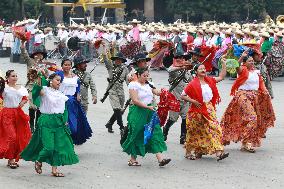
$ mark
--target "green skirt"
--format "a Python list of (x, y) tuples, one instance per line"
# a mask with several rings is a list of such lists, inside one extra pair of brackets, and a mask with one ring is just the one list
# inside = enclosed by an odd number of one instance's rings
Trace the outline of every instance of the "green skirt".
[(168, 150), (167, 149), (167, 147), (164, 141), (164, 139), (161, 127), (158, 125), (155, 126), (153, 131), (153, 135), (146, 145), (144, 145), (144, 125), (150, 122), (153, 112), (150, 110), (133, 105), (129, 108), (129, 112), (127, 120), (128, 120), (128, 133), (127, 137), (125, 141), (122, 145), (123, 151), (130, 155), (135, 157), (136, 159), (137, 155), (139, 155), (144, 157), (146, 153), (152, 153), (154, 154)]
[(74, 147), (72, 139), (70, 135), (70, 131), (65, 124), (64, 118), (63, 114), (42, 114), (39, 118), (37, 127), (28, 146), (25, 148), (21, 154), (22, 159), (29, 161), (34, 161), (45, 162), (53, 166), (58, 166), (75, 164), (79, 162), (78, 156), (74, 153)]

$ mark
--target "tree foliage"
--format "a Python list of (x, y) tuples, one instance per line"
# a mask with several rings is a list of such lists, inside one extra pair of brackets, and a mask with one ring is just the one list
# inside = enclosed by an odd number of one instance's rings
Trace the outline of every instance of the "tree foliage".
[(272, 18), (276, 18), (279, 14), (284, 14), (284, 0), (244, 0), (240, 1), (236, 0), (166, 0), (167, 10), (172, 13), (177, 15), (181, 15), (186, 22), (186, 18), (187, 20), (193, 22), (200, 22), (208, 20), (224, 21), (229, 22), (252, 20), (256, 19), (262, 21), (267, 14), (271, 16)]
[(50, 7), (45, 6), (44, 2), (41, 0), (0, 0), (0, 18), (4, 18), (9, 22), (16, 20), (21, 20), (24, 18), (35, 18), (41, 13), (43, 13), (43, 15), (50, 13), (51, 9)]

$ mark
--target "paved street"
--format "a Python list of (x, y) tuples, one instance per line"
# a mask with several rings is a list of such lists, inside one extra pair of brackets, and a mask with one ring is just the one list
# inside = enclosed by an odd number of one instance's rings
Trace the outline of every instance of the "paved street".
[[(130, 167), (126, 164), (129, 158), (122, 150), (119, 143), (119, 133), (118, 126), (115, 126), (115, 134), (109, 134), (104, 126), (112, 112), (110, 104), (107, 99), (103, 105), (100, 101), (95, 105), (90, 105), (88, 117), (94, 133), (93, 137), (86, 143), (80, 146), (76, 146), (75, 149), (80, 159), (80, 163), (72, 166), (59, 167), (66, 176), (65, 178), (55, 178), (50, 176), (51, 170), (50, 166), (44, 164), (42, 175), (37, 175), (34, 170), (34, 163), (21, 161), (19, 169), (13, 170), (6, 167), (7, 160), (0, 160), (0, 189), (6, 189), (61, 188), (78, 189), (99, 188), (116, 189), (134, 188), (145, 189), (156, 188), (163, 189), (188, 188), (201, 189), (208, 188), (229, 189), (233, 188), (240, 189), (269, 188), (273, 189), (280, 188), (284, 188), (284, 131), (283, 127), (284, 123), (283, 109), (284, 105), (284, 78), (279, 78), (272, 82), (275, 95), (273, 102), (277, 118), (276, 127), (269, 130), (261, 148), (254, 154), (240, 152), (240, 144), (233, 144), (225, 148), (230, 154), (229, 158), (217, 163), (215, 157), (205, 156), (202, 160), (191, 161), (184, 158), (184, 149), (179, 143), (180, 121), (174, 125), (170, 131), (167, 144), (169, 149), (164, 155), (172, 158), (172, 162), (164, 168), (159, 168), (155, 156), (151, 154), (146, 155), (146, 157), (137, 159), (142, 165), (142, 167)], [(10, 63), (8, 58), (0, 58), (0, 68), (4, 74), (9, 69), (14, 69), (18, 74), (19, 78), (19, 83), (24, 85), (26, 81), (26, 65), (15, 63)], [(217, 110), (219, 119), (220, 119), (231, 98), (229, 92), (233, 81), (227, 79), (218, 85), (222, 99), (221, 103)], [(99, 65), (92, 74), (96, 83), (99, 99), (103, 96), (107, 85), (106, 77), (107, 73), (104, 65)], [(168, 76), (165, 71), (152, 71), (151, 74), (154, 82), (158, 88), (164, 87), (168, 87), (167, 82)], [(88, 67), (89, 71), (93, 68), (94, 64), (90, 63)], [(126, 113), (124, 119), (126, 125)]]

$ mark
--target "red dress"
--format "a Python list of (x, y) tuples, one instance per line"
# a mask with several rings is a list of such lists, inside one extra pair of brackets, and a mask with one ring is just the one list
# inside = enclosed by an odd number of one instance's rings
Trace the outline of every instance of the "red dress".
[(11, 87), (6, 86), (2, 95), (4, 106), (0, 113), (0, 159), (16, 159), (17, 162), (20, 158), (19, 155), (23, 150), (29, 142), (31, 137), (31, 133), (29, 125), (29, 116), (25, 114), (19, 106), (20, 102), (24, 99), (27, 99), (28, 94), (27, 90), (23, 87), (19, 89), (15, 89)]

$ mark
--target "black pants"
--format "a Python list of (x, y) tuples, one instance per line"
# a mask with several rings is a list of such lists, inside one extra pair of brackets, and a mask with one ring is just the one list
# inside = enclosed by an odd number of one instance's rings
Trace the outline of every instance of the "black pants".
[(32, 134), (35, 130), (36, 126), (39, 116), (40, 118), (41, 112), (39, 110), (31, 109), (29, 109), (30, 123), (30, 127)]
[(123, 129), (124, 125), (123, 127), (122, 113), (120, 109), (115, 109), (113, 110), (114, 112), (111, 117), (106, 126), (108, 127), (106, 128), (111, 128), (112, 130), (112, 127), (115, 121), (117, 121), (118, 126), (119, 124), (120, 129)]

